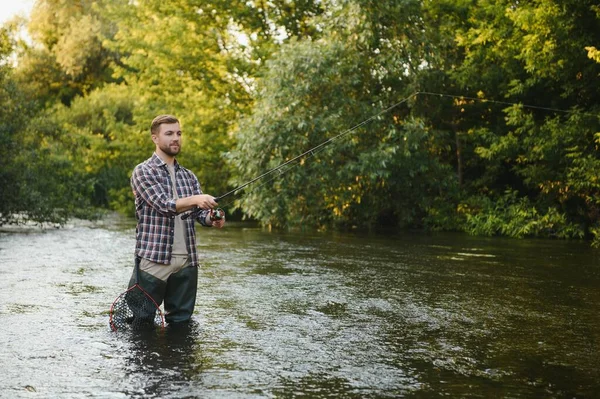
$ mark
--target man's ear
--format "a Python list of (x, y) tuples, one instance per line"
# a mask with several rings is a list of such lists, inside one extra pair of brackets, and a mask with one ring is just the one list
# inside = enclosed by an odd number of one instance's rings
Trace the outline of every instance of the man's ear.
[(158, 136), (156, 134), (152, 134), (151, 136), (152, 140), (156, 145), (158, 141)]

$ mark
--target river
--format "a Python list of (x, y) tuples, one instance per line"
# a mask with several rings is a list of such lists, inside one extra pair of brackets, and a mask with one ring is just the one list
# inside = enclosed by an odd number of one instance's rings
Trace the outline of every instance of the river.
[(131, 220), (112, 217), (98, 223), (76, 222), (59, 229), (5, 229), (0, 232), (0, 366), (0, 398), (428, 398), (432, 397), (589, 398), (600, 396), (600, 253), (582, 242), (480, 238), (454, 234), (380, 234), (293, 232), (273, 232), (250, 225), (230, 223), (224, 230), (198, 228), (201, 259), (197, 305), (190, 327), (158, 333), (111, 332), (108, 321), (109, 306), (126, 287), (133, 266), (134, 226)]

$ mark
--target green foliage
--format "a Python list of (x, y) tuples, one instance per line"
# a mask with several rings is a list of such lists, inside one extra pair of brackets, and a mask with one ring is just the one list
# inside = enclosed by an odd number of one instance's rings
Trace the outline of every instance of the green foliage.
[[(430, 157), (429, 148), (430, 135), (418, 121), (401, 119), (406, 109), (399, 108), (393, 112), (375, 118), (363, 127), (340, 137), (285, 171), (285, 177), (272, 176), (272, 183), (251, 188), (238, 204), (247, 214), (268, 224), (279, 227), (296, 225), (366, 227), (382, 222), (404, 225), (421, 225), (419, 219), (426, 211), (429, 201), (443, 189), (451, 192), (456, 183), (451, 170)], [(254, 114), (241, 125), (237, 150), (230, 155), (236, 169), (243, 172), (232, 184), (236, 185), (279, 165), (313, 147), (342, 133), (381, 112), (390, 100), (379, 76), (372, 74), (370, 60), (359, 47), (347, 42), (321, 40), (317, 42), (290, 42), (269, 65), (269, 73), (265, 75)]]
[(129, 182), (130, 172), (137, 163), (153, 150), (148, 132), (139, 131), (134, 122), (135, 100), (125, 86), (109, 85), (100, 91), (95, 91), (84, 97), (76, 98), (69, 107), (59, 105), (53, 110), (51, 118), (60, 128), (59, 136), (70, 143), (73, 161), (77, 163), (76, 167), (84, 172), (91, 186), (92, 194), (90, 200), (93, 205), (99, 207), (109, 207), (122, 210), (131, 209), (132, 195), (123, 203), (113, 197), (113, 193), (121, 200), (124, 191), (130, 193)]
[(37, 0), (33, 8), (27, 31), (36, 44), (31, 46), (24, 42), (20, 51), (19, 67), (16, 71), (18, 81), (30, 95), (50, 107), (57, 100), (68, 105), (77, 95), (84, 95), (112, 80), (112, 72), (109, 66), (116, 55), (106, 50), (101, 41), (112, 34), (113, 24), (98, 11), (103, 5), (105, 1), (45, 0)]
[(600, 65), (597, 47), (600, 40), (600, 7), (592, 0), (514, 2), (510, 0), (375, 1), (371, 0), (279, 0), (259, 2), (241, 0), (101, 1), (38, 0), (27, 26), (32, 42), (18, 40), (18, 21), (0, 30), (0, 137), (5, 144), (0, 150), (0, 214), (4, 222), (24, 217), (40, 221), (62, 220), (95, 206), (133, 213), (129, 174), (153, 149), (148, 130), (151, 119), (159, 113), (173, 113), (181, 119), (184, 135), (180, 162), (200, 176), (205, 192), (219, 195), (344, 132), (340, 137), (229, 199), (245, 217), (278, 227), (365, 228), (381, 225), (463, 231), (473, 234), (570, 238), (588, 237), (599, 247), (600, 225), (600, 132)]
[(88, 213), (89, 201), (88, 176), (77, 168), (71, 152), (73, 141), (57, 140), (58, 127), (43, 115), (31, 119), (25, 129), (19, 131), (19, 135), (15, 143), (18, 150), (13, 153), (9, 170), (9, 179), (2, 184), (8, 189), (4, 193), (12, 199), (3, 204), (2, 223), (20, 223), (26, 221), (32, 221), (40, 223), (51, 222), (63, 223), (70, 217)]
[(583, 238), (585, 233), (581, 225), (569, 221), (565, 214), (559, 212), (556, 208), (552, 207), (542, 210), (537, 207), (526, 197), (518, 197), (517, 191), (507, 191), (504, 195), (496, 200), (492, 200), (488, 197), (473, 198), (458, 207), (466, 219), (465, 230), (471, 234), (489, 236), (501, 235), (516, 238), (531, 237), (572, 238)]
[[(254, 113), (242, 123), (238, 139), (238, 148), (229, 155), (235, 169), (240, 171), (240, 176), (231, 182), (236, 185), (280, 164), (335, 135), (338, 130), (350, 128), (340, 117), (343, 112), (337, 107), (345, 107), (348, 116), (356, 113), (360, 106), (349, 92), (345, 97), (338, 90), (346, 86), (341, 81), (353, 80), (359, 83), (360, 65), (341, 64), (338, 60), (347, 58), (342, 55), (346, 49), (342, 46), (321, 47), (317, 48), (311, 43), (293, 42), (282, 48), (281, 55), (270, 62), (269, 74), (263, 80), (264, 87)], [(252, 187), (250, 193), (244, 196), (244, 210), (251, 216), (275, 225), (299, 224), (304, 221), (317, 224), (320, 216), (309, 213), (307, 209), (324, 209), (320, 214), (326, 215), (323, 197), (327, 189), (328, 181), (336, 170), (331, 168), (342, 158), (355, 156), (351, 149), (345, 149), (332, 159), (328, 159), (329, 152), (324, 152), (291, 167), (284, 180), (276, 179), (271, 184)]]
[[(23, 146), (23, 139), (22, 130), (36, 110), (35, 104), (26, 95), (13, 77), (13, 69), (10, 65), (10, 58), (15, 44), (10, 27), (0, 29), (0, 105), (0, 140), (3, 144), (0, 148), (0, 225), (6, 223), (12, 223), (23, 218), (23, 212), (28, 212), (32, 206), (44, 206), (43, 202), (37, 205), (34, 201), (29, 202), (28, 191), (23, 187), (23, 181), (32, 174), (30, 167), (37, 168), (37, 163), (22, 162)], [(36, 213), (32, 209), (31, 213)]]

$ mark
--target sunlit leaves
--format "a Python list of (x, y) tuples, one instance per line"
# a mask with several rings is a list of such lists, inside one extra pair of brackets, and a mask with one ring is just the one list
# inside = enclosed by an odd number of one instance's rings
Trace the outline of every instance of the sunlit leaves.
[[(33, 45), (24, 49), (20, 61), (21, 69), (24, 73), (24, 84), (32, 87), (32, 91), (36, 92), (43, 101), (51, 101), (51, 97), (57, 97), (66, 105), (77, 95), (84, 94), (97, 87), (101, 87), (110, 77), (109, 62), (114, 56), (103, 47), (102, 40), (111, 34), (112, 26), (109, 20), (105, 19), (98, 10), (104, 2), (91, 1), (55, 0), (37, 0), (28, 25), (28, 33), (34, 41)], [(46, 87), (36, 85), (35, 82), (44, 83)]]

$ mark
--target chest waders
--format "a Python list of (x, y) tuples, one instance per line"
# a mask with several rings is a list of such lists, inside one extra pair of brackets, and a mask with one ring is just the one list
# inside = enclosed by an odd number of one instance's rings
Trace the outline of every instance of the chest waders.
[[(193, 313), (195, 307), (198, 276), (198, 268), (189, 266), (183, 268), (177, 272), (170, 275), (166, 281), (160, 279), (140, 269), (139, 265), (141, 260), (137, 256), (133, 273), (129, 283), (129, 287), (133, 286), (137, 283), (159, 305), (164, 301), (165, 317), (166, 322), (170, 324), (189, 321)], [(153, 315), (145, 314), (140, 313), (139, 317), (152, 319)]]

